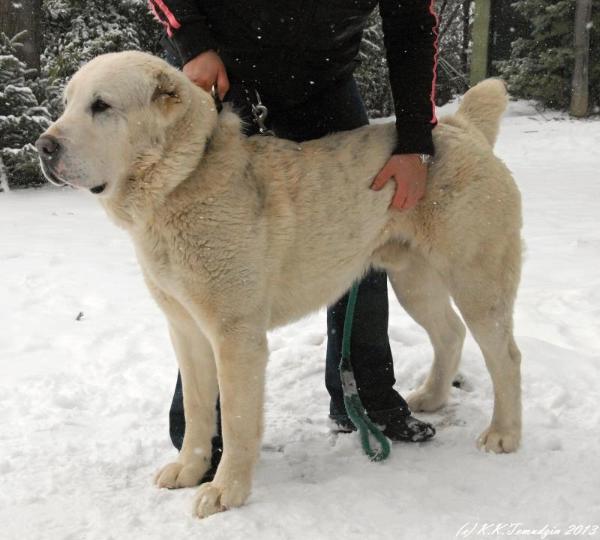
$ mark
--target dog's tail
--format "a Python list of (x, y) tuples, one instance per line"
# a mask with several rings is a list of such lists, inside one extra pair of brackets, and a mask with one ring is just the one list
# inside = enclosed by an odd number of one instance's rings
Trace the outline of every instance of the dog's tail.
[(494, 145), (498, 134), (500, 119), (506, 108), (508, 103), (508, 95), (505, 84), (500, 79), (486, 79), (469, 90), (463, 97), (458, 110), (457, 114), (466, 118), (480, 130), (491, 145)]

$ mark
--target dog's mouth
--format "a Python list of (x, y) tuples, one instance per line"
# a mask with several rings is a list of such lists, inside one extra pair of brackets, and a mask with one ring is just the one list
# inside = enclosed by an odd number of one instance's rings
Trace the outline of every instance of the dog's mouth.
[(61, 179), (41, 160), (42, 171), (47, 180), (53, 185), (61, 187), (69, 185), (67, 182)]
[(95, 194), (101, 194), (105, 189), (107, 185), (106, 183), (99, 185), (92, 188), (90, 188), (90, 191)]
[[(78, 187), (60, 178), (42, 161), (41, 163), (42, 167), (42, 171), (47, 180), (52, 184), (61, 187), (68, 186), (74, 189)], [(97, 186), (90, 188), (90, 192), (94, 194), (100, 194), (104, 192), (106, 187), (107, 187), (107, 183), (104, 183)]]

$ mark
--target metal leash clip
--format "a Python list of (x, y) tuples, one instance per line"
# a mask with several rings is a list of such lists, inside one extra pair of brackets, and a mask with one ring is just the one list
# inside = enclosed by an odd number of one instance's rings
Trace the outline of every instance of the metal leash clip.
[(258, 127), (259, 132), (261, 135), (274, 136), (274, 132), (266, 127), (266, 120), (268, 116), (268, 109), (262, 102), (259, 94), (257, 90), (255, 89), (256, 104), (251, 102), (251, 109), (254, 121)]
[(218, 113), (222, 112), (223, 105), (221, 100), (218, 94), (218, 88), (216, 84), (216, 83), (212, 85), (210, 93), (214, 101), (217, 112)]

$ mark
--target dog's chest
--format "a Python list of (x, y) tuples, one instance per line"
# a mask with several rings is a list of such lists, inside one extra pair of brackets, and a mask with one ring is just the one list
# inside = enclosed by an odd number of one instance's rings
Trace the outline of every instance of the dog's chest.
[(147, 278), (152, 280), (153, 284), (169, 295), (182, 300), (192, 291), (200, 297), (210, 296), (209, 292), (217, 287), (224, 287), (238, 274), (230, 269), (231, 255), (231, 247), (223, 245), (219, 238), (198, 226), (192, 231), (178, 223), (177, 228), (166, 225), (145, 229), (134, 236), (137, 257)]
[(173, 295), (181, 288), (182, 274), (185, 268), (184, 264), (187, 250), (183, 242), (175, 236), (166, 231), (146, 230), (134, 235), (134, 243), (138, 260), (145, 274), (153, 283), (166, 293)]

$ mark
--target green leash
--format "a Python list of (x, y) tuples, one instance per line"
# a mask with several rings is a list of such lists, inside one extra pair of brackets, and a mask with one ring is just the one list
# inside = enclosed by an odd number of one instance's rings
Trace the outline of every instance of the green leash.
[[(390, 451), (390, 443), (383, 433), (369, 418), (359, 396), (353, 370), (350, 359), (351, 355), (351, 339), (355, 309), (359, 286), (357, 282), (352, 287), (349, 294), (344, 323), (342, 347), (342, 356), (339, 368), (344, 397), (344, 402), (347, 414), (358, 431), (360, 436), (362, 448), (372, 461), (382, 461), (388, 458)], [(378, 448), (374, 449), (371, 443), (371, 436), (378, 442)]]

